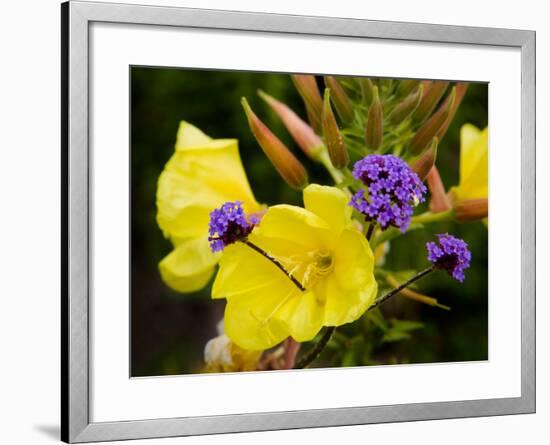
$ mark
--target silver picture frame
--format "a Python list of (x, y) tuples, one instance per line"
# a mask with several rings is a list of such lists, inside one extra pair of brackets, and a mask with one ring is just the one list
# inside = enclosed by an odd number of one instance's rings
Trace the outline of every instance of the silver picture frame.
[[(535, 412), (535, 32), (531, 31), (315, 17), (239, 12), (70, 1), (61, 5), (62, 29), (62, 224), (62, 352), (61, 433), (63, 441), (71, 443), (302, 428), (513, 414)], [(88, 138), (89, 118), (88, 68), (89, 64), (89, 26), (94, 22), (102, 22), (179, 27), (311, 35), (496, 46), (521, 49), (521, 193), (522, 201), (521, 224), (522, 255), (521, 332), (521, 397), (508, 398), (308, 410), (301, 411), (171, 418), (114, 422), (90, 422), (90, 375), (89, 330), (90, 286), (90, 187)]]

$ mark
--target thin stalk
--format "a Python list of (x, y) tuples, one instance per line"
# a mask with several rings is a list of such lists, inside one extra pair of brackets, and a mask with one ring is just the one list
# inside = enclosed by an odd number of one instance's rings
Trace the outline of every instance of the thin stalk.
[(285, 268), (278, 260), (271, 256), (266, 252), (258, 246), (253, 243), (247, 239), (240, 241), (242, 242), (263, 256), (271, 262), (283, 272), (302, 292), (306, 290), (304, 286), (289, 272)]
[(339, 184), (344, 180), (344, 176), (342, 172), (334, 167), (331, 162), (328, 154), (327, 150), (323, 150), (319, 156), (320, 163), (324, 166), (331, 176), (337, 186)]
[(411, 224), (422, 224), (435, 222), (448, 221), (452, 219), (454, 215), (454, 211), (452, 209), (445, 211), (436, 213), (428, 212), (415, 216), (411, 218)]
[(368, 240), (370, 244), (370, 242), (376, 225), (375, 223), (371, 221), (369, 224), (366, 235), (367, 242)]
[[(306, 355), (299, 360), (294, 369), (302, 369), (308, 366), (318, 357), (325, 347), (335, 331), (337, 327), (331, 326), (326, 328), (325, 332), (321, 338)], [(372, 304), (366, 312), (370, 311), (379, 306), (392, 297), (414, 282), (417, 281), (435, 270), (435, 266), (432, 265), (417, 274), (378, 299)]]
[(328, 326), (325, 331), (323, 335), (319, 341), (306, 355), (299, 360), (294, 369), (303, 369), (309, 366), (319, 355), (327, 344), (337, 328), (334, 326)]
[(425, 276), (429, 274), (435, 270), (435, 266), (433, 265), (429, 267), (418, 273), (414, 276), (405, 282), (393, 289), (383, 296), (379, 298), (374, 302), (372, 306), (370, 306), (368, 310), (371, 310), (379, 306), (393, 296), (397, 294), (407, 287), (411, 284), (419, 280)]

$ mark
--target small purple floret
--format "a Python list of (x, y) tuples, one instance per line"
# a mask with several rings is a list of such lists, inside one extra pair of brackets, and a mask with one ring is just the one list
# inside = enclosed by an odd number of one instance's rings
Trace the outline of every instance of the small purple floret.
[(210, 213), (209, 232), (209, 241), (212, 252), (217, 252), (222, 251), (225, 247), (238, 241), (246, 239), (253, 229), (255, 224), (259, 222), (258, 216), (252, 216), (248, 222), (241, 203), (242, 202), (236, 201), (234, 202), (226, 202), (219, 208), (214, 210)]
[(372, 154), (356, 162), (353, 169), (353, 176), (364, 184), (368, 190), (368, 194), (363, 190), (358, 190), (350, 201), (350, 205), (365, 216), (366, 220), (378, 223), (383, 230), (391, 226), (397, 227), (405, 232), (410, 222), (413, 211), (413, 206), (425, 200), (426, 187), (415, 172), (401, 159), (392, 155), (380, 155)]
[(461, 282), (465, 279), (464, 271), (470, 267), (471, 253), (466, 242), (451, 235), (447, 234), (438, 234), (438, 243), (434, 242), (429, 242), (425, 245), (428, 251), (428, 259), (438, 269), (446, 270), (452, 277)]

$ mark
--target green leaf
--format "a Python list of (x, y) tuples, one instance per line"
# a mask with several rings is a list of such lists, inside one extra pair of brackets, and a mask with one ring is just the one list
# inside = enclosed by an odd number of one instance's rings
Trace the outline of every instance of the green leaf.
[(377, 308), (375, 309), (370, 311), (366, 313), (365, 319), (371, 322), (381, 330), (385, 333), (389, 328), (385, 319), (381, 311)]
[(383, 336), (382, 341), (383, 342), (387, 343), (388, 342), (395, 342), (410, 339), (411, 335), (406, 332), (401, 331), (397, 330), (390, 330)]
[(391, 319), (390, 322), (392, 325), (391, 331), (395, 330), (402, 332), (406, 332), (419, 329), (424, 327), (423, 323), (417, 321), (403, 320)]

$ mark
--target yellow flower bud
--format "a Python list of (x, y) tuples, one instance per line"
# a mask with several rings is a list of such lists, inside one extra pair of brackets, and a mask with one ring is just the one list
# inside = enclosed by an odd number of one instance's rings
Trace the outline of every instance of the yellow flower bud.
[(307, 156), (314, 160), (316, 160), (323, 149), (323, 143), (321, 139), (306, 122), (305, 122), (291, 109), (285, 104), (277, 100), (259, 89), (258, 93), (260, 97), (266, 101), (269, 105), (281, 119), (283, 123), (295, 141)]
[(454, 207), (455, 215), (457, 221), (462, 222), (474, 221), (482, 219), (488, 217), (488, 198), (481, 198), (479, 199), (471, 199), (455, 202)]
[(389, 119), (392, 124), (397, 125), (404, 121), (408, 117), (416, 110), (420, 103), (423, 95), (423, 87), (421, 84), (418, 89), (413, 93), (408, 96), (393, 109), (389, 116)]
[(422, 125), (409, 144), (409, 151), (414, 155), (421, 153), (432, 141), (433, 137), (437, 135), (439, 130), (444, 127), (445, 124), (453, 109), (456, 97), (456, 88), (453, 88), (450, 94), (438, 110)]
[(354, 115), (353, 106), (348, 96), (337, 79), (331, 76), (325, 76), (324, 78), (326, 87), (331, 90), (331, 99), (336, 109), (339, 116), (343, 122), (348, 123), (353, 121)]
[(419, 80), (409, 79), (405, 79), (400, 81), (398, 88), (398, 94), (401, 96), (406, 96), (416, 89), (417, 85), (418, 87), (421, 82)]
[(456, 97), (446, 120), (442, 127), (440, 128), (436, 134), (439, 140), (442, 140), (449, 126), (453, 119), (460, 104), (461, 103), (469, 85), (467, 82), (460, 82), (455, 85), (456, 91)]
[(383, 131), (383, 108), (380, 101), (378, 87), (374, 87), (373, 92), (373, 99), (367, 115), (366, 131), (366, 135), (365, 139), (367, 147), (371, 149), (376, 149), (380, 147), (382, 143)]
[(414, 113), (413, 118), (415, 122), (422, 122), (428, 118), (444, 94), (449, 84), (447, 81), (434, 81), (427, 84), (420, 103)]
[(368, 106), (371, 104), (373, 96), (373, 92), (374, 86), (371, 79), (369, 78), (360, 78), (360, 83), (362, 98), (364, 105)]
[(320, 133), (321, 129), (322, 100), (314, 75), (292, 75), (291, 78), (295, 87), (302, 98), (306, 107), (308, 118), (312, 126), (317, 133)]
[(428, 175), (430, 171), (435, 164), (436, 159), (437, 155), (438, 141), (437, 137), (434, 137), (430, 146), (411, 166), (412, 170), (417, 173), (421, 180), (424, 180)]
[(302, 189), (307, 185), (308, 181), (307, 172), (302, 164), (298, 160), (289, 150), (269, 129), (256, 115), (252, 110), (245, 97), (241, 101), (248, 120), (249, 126), (255, 138), (266, 155), (288, 185), (296, 189)]
[(346, 167), (349, 161), (349, 156), (333, 112), (330, 102), (330, 90), (325, 88), (322, 118), (322, 127), (330, 159), (334, 167), (341, 169)]
[(453, 207), (446, 193), (445, 188), (442, 182), (440, 175), (436, 166), (434, 166), (429, 172), (426, 179), (431, 194), (431, 198), (429, 206), (430, 210), (434, 213), (438, 213), (449, 210)]

